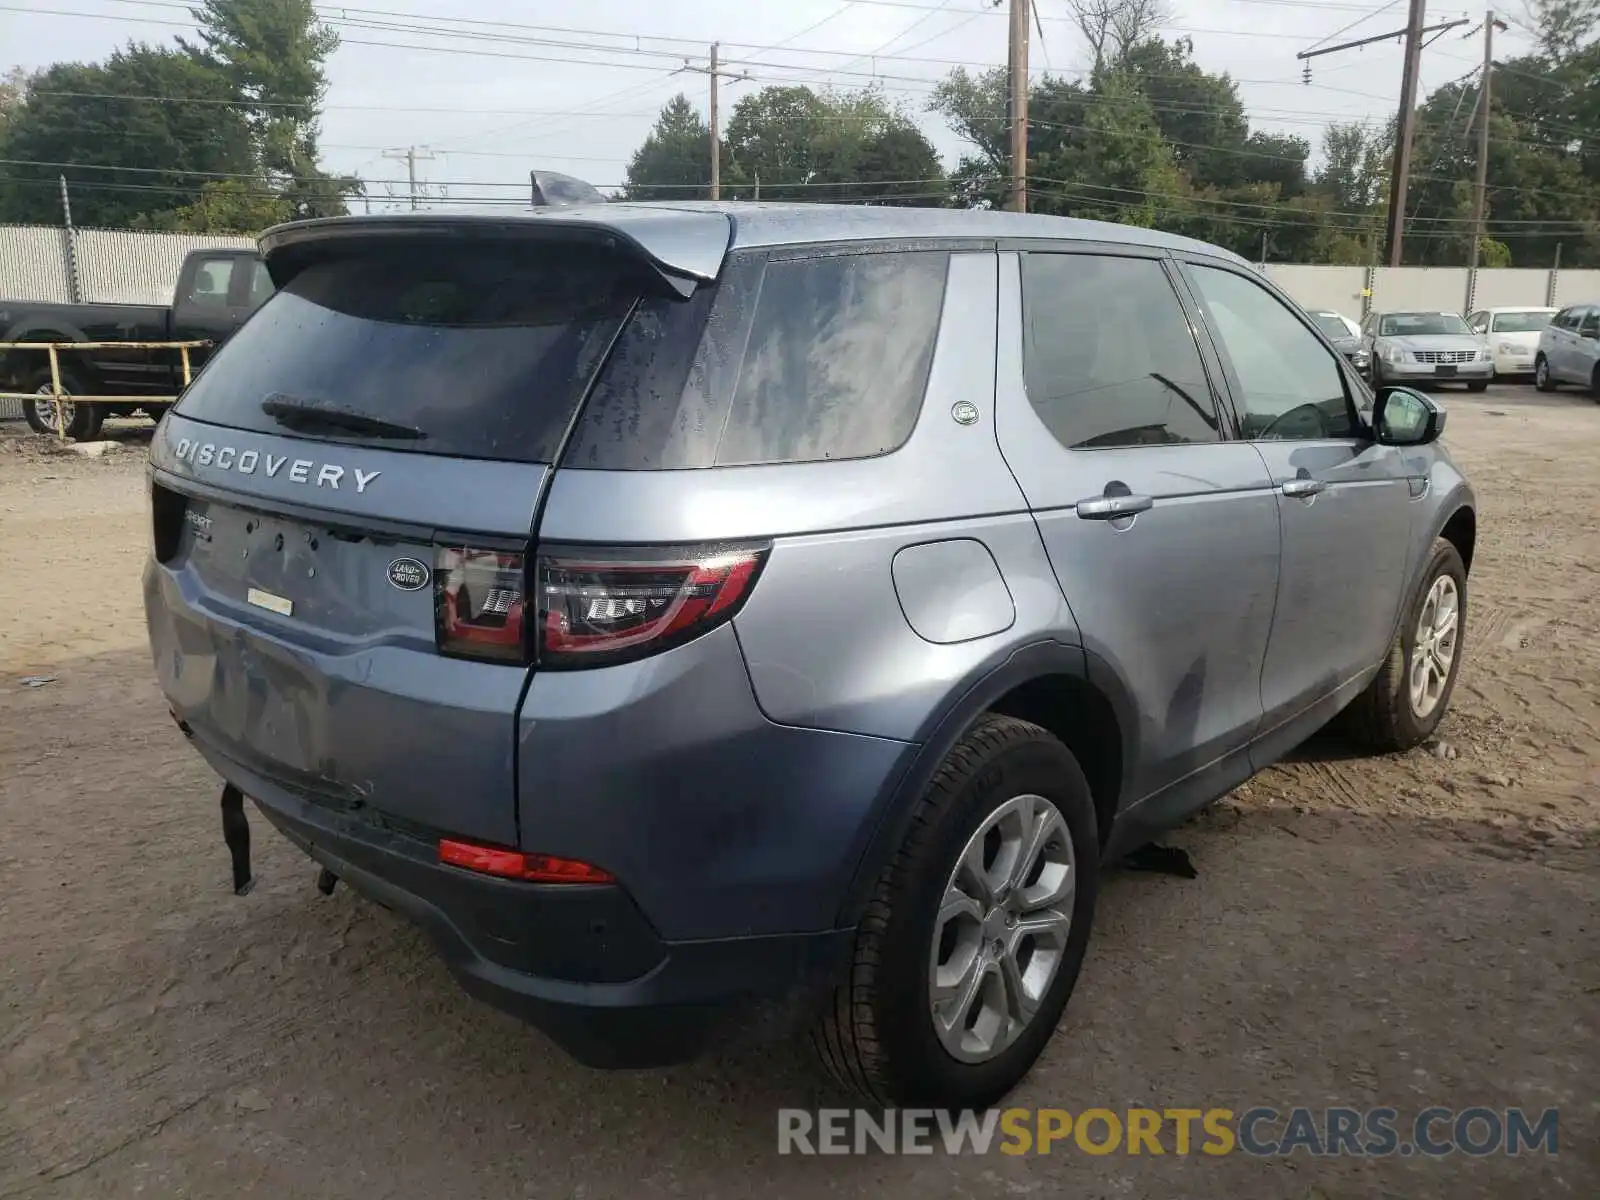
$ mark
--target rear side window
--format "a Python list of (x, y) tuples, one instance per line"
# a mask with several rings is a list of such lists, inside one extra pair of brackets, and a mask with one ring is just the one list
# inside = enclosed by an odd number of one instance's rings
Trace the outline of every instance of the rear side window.
[(310, 264), (277, 292), (224, 344), (182, 399), (177, 410), (193, 419), (264, 433), (294, 433), (262, 409), (267, 398), (300, 406), (341, 410), (417, 431), (421, 436), (391, 439), (330, 428), (312, 435), (428, 454), (549, 463), (583, 395), (644, 284), (623, 262), (589, 248), (485, 242), (477, 245), (375, 247)]
[(629, 325), (591, 399), (563, 464), (571, 467), (624, 470), (697, 468), (863, 458), (891, 452), (907, 441), (919, 414), (938, 334), (948, 263), (943, 250), (771, 256), (738, 255), (729, 262), (714, 297), (647, 301)]
[(1220, 436), (1216, 410), (1191, 327), (1161, 263), (1153, 259), (1060, 253), (1031, 253), (1023, 256), (1024, 372), (1028, 401), (1061, 445), (1080, 450), (1215, 441)]
[(227, 306), (236, 259), (231, 257), (200, 259), (186, 298), (187, 303), (200, 307), (222, 308)]

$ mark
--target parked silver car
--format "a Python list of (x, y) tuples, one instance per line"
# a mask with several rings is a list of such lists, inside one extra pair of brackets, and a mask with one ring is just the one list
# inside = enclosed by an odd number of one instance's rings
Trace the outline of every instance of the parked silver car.
[(1562, 309), (1541, 333), (1534, 365), (1536, 386), (1542, 391), (1553, 391), (1560, 384), (1571, 384), (1588, 388), (1600, 400), (1600, 304), (1579, 304)]
[(1343, 709), (1362, 746), (1392, 752), (1427, 738), (1445, 713), (1462, 658), (1476, 523), (1474, 494), (1438, 438), (1446, 416), (1429, 397), (1399, 386), (1374, 395), (1299, 307), (1238, 255), (1157, 231), (1034, 215), (856, 207), (612, 203), (533, 212), (411, 213), (298, 222), (268, 231), (261, 244), (278, 291), (211, 361), (159, 427), (151, 448), (152, 553), (143, 582), (154, 666), (177, 725), (219, 776), (239, 891), (250, 884), (243, 796), (322, 867), (319, 887), (343, 882), (424, 925), (468, 990), (534, 1022), (594, 1066), (654, 1066), (732, 1043), (804, 1030), (837, 1077), (880, 1103), (985, 1108), (1018, 1082), (1052, 1036), (1089, 947), (1100, 863), (1136, 849), (1292, 749)]
[(1494, 361), (1486, 342), (1472, 331), (1460, 314), (1438, 311), (1395, 311), (1369, 314), (1363, 325), (1363, 340), (1371, 355), (1371, 371), (1375, 388), (1387, 383), (1465, 383), (1471, 391), (1484, 391), (1494, 375)]

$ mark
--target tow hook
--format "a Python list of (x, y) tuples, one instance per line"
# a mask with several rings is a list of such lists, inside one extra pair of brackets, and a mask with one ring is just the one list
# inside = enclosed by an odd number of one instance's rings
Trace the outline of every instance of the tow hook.
[(324, 896), (331, 896), (340, 878), (325, 866), (319, 870), (316, 880), (316, 888)]
[(249, 824), (244, 811), (244, 797), (242, 792), (231, 784), (224, 784), (220, 802), (224, 840), (231, 858), (234, 894), (240, 896), (248, 895), (255, 884), (251, 872)]

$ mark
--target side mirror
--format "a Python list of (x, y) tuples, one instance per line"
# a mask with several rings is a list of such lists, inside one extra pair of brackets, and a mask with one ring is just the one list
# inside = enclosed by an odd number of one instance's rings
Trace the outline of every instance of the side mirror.
[(1408, 387), (1389, 386), (1378, 393), (1372, 416), (1372, 426), (1378, 444), (1401, 446), (1416, 446), (1436, 441), (1445, 427), (1446, 413), (1431, 397)]

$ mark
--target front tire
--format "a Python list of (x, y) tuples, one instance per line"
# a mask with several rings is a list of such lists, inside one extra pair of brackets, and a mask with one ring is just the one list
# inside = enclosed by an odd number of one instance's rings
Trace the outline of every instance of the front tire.
[(881, 876), (859, 927), (851, 970), (811, 1037), (822, 1066), (841, 1084), (875, 1104), (966, 1109), (988, 1108), (1019, 1083), (1048, 1043), (1075, 984), (1087, 947), (1097, 888), (1099, 844), (1093, 798), (1077, 761), (1062, 743), (1038, 725), (989, 713), (977, 722), (942, 764), (918, 806), (904, 843)]
[(1542, 353), (1536, 356), (1534, 378), (1536, 389), (1541, 392), (1552, 392), (1556, 390), (1556, 383), (1550, 373), (1547, 360)]
[(1438, 537), (1392, 647), (1377, 675), (1343, 714), (1346, 728), (1364, 748), (1375, 754), (1409, 750), (1431, 735), (1445, 716), (1462, 659), (1467, 611), (1467, 578), (1464, 563), (1453, 543)]

